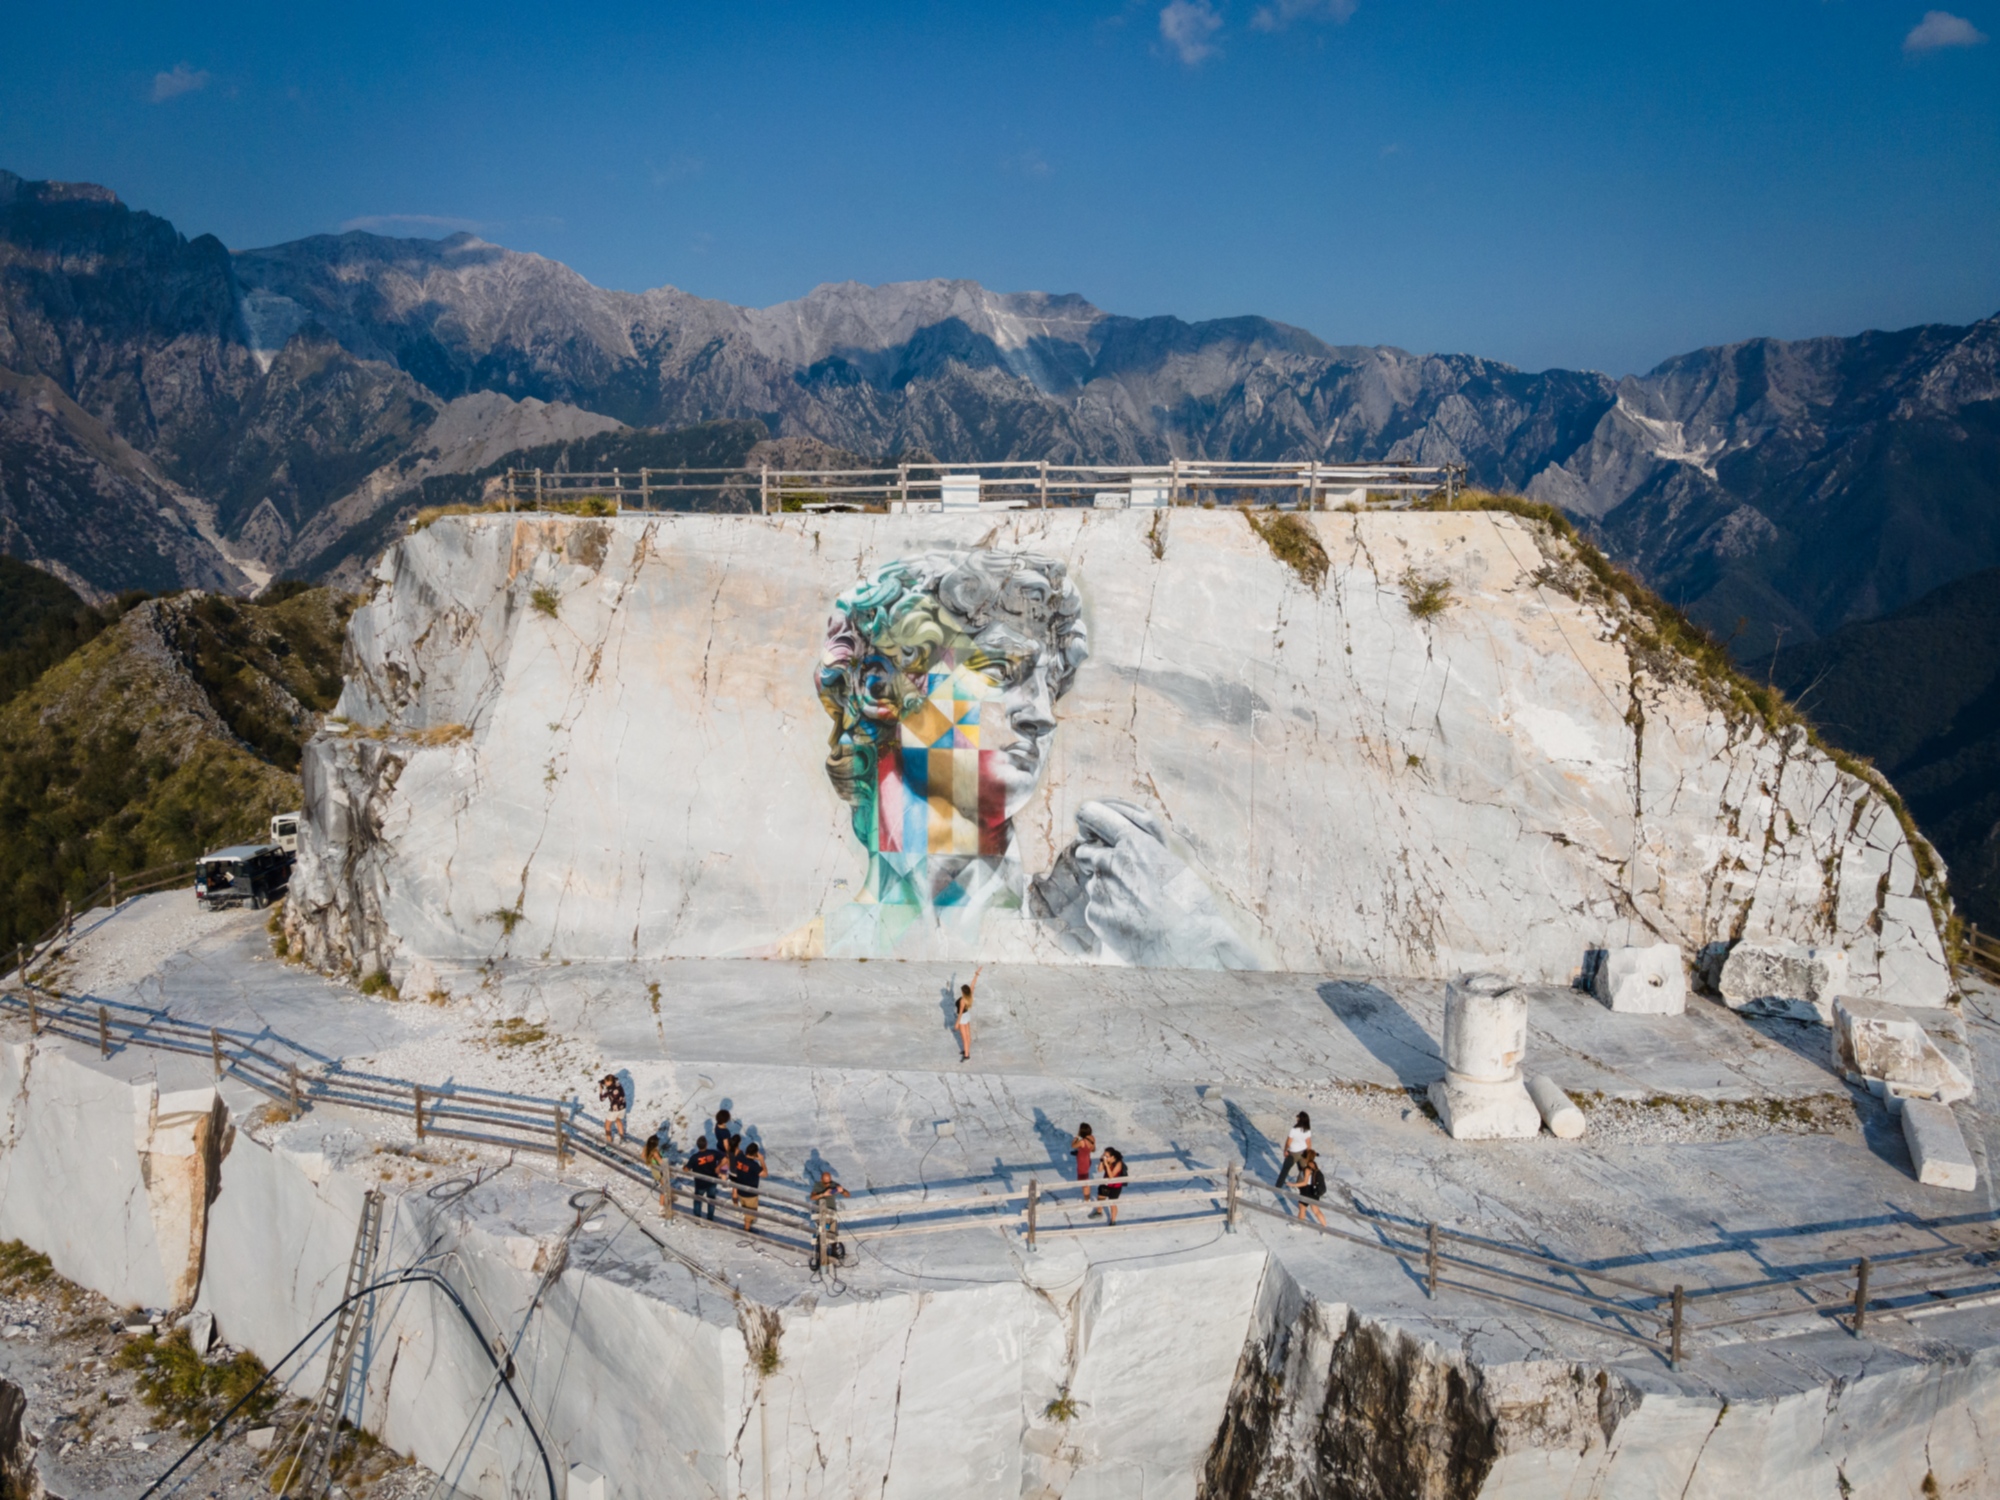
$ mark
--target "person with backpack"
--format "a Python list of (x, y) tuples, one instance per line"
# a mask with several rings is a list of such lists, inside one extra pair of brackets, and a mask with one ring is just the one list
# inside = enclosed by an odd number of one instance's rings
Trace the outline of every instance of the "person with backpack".
[(1317, 1152), (1309, 1147), (1299, 1157), (1300, 1178), (1297, 1190), (1299, 1195), (1299, 1218), (1304, 1221), (1309, 1211), (1322, 1227), (1326, 1227), (1326, 1221), (1319, 1205), (1326, 1192), (1326, 1180), (1318, 1162)]

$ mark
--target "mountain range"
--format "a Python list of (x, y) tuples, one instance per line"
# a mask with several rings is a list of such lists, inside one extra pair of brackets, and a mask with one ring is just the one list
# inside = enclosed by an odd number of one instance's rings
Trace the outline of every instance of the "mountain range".
[(1110, 315), (1075, 295), (993, 292), (967, 281), (823, 285), (797, 301), (752, 310), (666, 288), (636, 294), (598, 288), (564, 265), (461, 234), (433, 242), (347, 232), (241, 252), (125, 206), (106, 188), (0, 176), (0, 544), (98, 598), (128, 588), (247, 588), (272, 576), (353, 574), (429, 479), (494, 471), (528, 448), (727, 420), (856, 454), (1122, 462), (1191, 458), (1453, 461), (1467, 465), (1473, 483), (1558, 503), (1619, 560), (1750, 658), (1896, 609), (1965, 573), (2000, 564), (2000, 320), (1791, 342), (1762, 339), (1680, 355), (1643, 376), (1516, 368), (1477, 356), (1334, 344), (1254, 315), (1202, 322)]

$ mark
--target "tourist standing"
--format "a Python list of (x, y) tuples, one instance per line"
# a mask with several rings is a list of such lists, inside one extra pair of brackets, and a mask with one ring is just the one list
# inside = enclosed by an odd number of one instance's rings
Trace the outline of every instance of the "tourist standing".
[(1326, 1181), (1318, 1163), (1318, 1153), (1309, 1147), (1300, 1155), (1299, 1216), (1303, 1222), (1309, 1212), (1325, 1228), (1326, 1222), (1319, 1204), (1326, 1191)]
[(954, 1026), (961, 1045), (961, 1061), (969, 1061), (971, 1025), (970, 1014), (973, 1007), (977, 981), (983, 970), (983, 964), (975, 973), (970, 983), (961, 986), (957, 999)]
[(761, 1177), (765, 1170), (761, 1149), (756, 1143), (750, 1143), (733, 1159), (731, 1176), (735, 1187), (735, 1202), (744, 1214), (744, 1229), (752, 1232), (756, 1221)]
[(1107, 1184), (1097, 1191), (1103, 1203), (1108, 1226), (1115, 1225), (1118, 1209), (1118, 1200), (1123, 1190), (1124, 1181), (1128, 1174), (1126, 1163), (1120, 1151), (1114, 1147), (1104, 1149), (1100, 1170)]
[(659, 1197), (662, 1214), (668, 1213), (668, 1196), (672, 1189), (667, 1165), (658, 1133), (648, 1137), (643, 1146), (642, 1157)]
[[(1091, 1125), (1087, 1122), (1081, 1122), (1069, 1148), (1075, 1155), (1077, 1181), (1085, 1184), (1081, 1199), (1088, 1203), (1093, 1198), (1093, 1191), (1088, 1185), (1091, 1174), (1092, 1159), (1097, 1149)], [(1090, 1217), (1098, 1217), (1099, 1210), (1093, 1207)]]
[(615, 1073), (607, 1073), (598, 1086), (598, 1096), (605, 1106), (605, 1136), (608, 1144), (615, 1135), (622, 1142), (629, 1139), (626, 1133), (626, 1119), (629, 1102), (626, 1091)]
[(1309, 1115), (1302, 1110), (1296, 1116), (1294, 1125), (1286, 1136), (1283, 1162), (1274, 1186), (1283, 1187), (1290, 1173), (1301, 1157), (1312, 1148), (1312, 1135)]
[(692, 1212), (695, 1217), (701, 1217), (705, 1201), (707, 1218), (713, 1223), (716, 1215), (720, 1153), (710, 1146), (705, 1135), (697, 1138), (696, 1148), (684, 1164), (694, 1180)]

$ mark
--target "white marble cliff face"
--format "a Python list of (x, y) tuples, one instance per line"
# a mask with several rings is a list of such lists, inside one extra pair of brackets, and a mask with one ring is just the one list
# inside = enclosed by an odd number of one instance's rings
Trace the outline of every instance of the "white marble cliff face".
[[(1089, 653), (1058, 700), (1037, 789), (1011, 820), (1011, 848), (1041, 895), (964, 924), (922, 915), (883, 954), (1446, 974), (1477, 967), (1532, 981), (1569, 981), (1588, 949), (1665, 941), (1690, 951), (1741, 936), (1848, 951), (1854, 991), (1906, 1004), (1941, 1004), (1950, 981), (1911, 848), (1885, 798), (1805, 743), (1713, 706), (1688, 670), (1629, 650), (1622, 608), (1564, 592), (1565, 545), (1511, 514), (1311, 515), (1332, 567), (1315, 592), (1237, 514), (1184, 510), (1162, 517), (1159, 556), (1145, 515), (1064, 511), (965, 516), (449, 518), (397, 544), (380, 564), (376, 597), (353, 618), (343, 714), (366, 732), (330, 730), (307, 747), (307, 819), (287, 922), (315, 962), (388, 969), (403, 986), (492, 957), (816, 956), (862, 890), (869, 860), (825, 768), (831, 727), (815, 677), (832, 601), (885, 563), (941, 548), (1014, 550), (1060, 560), (1081, 595)], [(1450, 607), (1422, 619), (1410, 609), (1410, 579), (1448, 581)]]

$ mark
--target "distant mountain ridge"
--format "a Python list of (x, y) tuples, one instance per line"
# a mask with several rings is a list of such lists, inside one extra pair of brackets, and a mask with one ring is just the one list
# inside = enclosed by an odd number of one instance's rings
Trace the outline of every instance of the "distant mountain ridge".
[[(668, 429), (721, 419), (756, 419), (771, 433), (871, 455), (923, 449), (949, 460), (1031, 457), (1083, 462), (1164, 461), (1170, 457), (1463, 461), (1476, 483), (1555, 501), (1671, 599), (1754, 655), (1896, 607), (1963, 573), (2000, 563), (2000, 321), (1787, 343), (1761, 340), (1683, 355), (1640, 377), (1518, 369), (1482, 358), (1334, 344), (1257, 316), (1199, 322), (1109, 315), (1078, 296), (993, 292), (966, 281), (823, 285), (799, 300), (751, 310), (666, 288), (636, 294), (600, 289), (561, 264), (459, 235), (435, 242), (350, 233), (231, 253), (208, 235), (193, 240), (89, 185), (34, 183), (0, 172), (0, 367), (47, 380), (213, 514), (212, 568), (328, 568), (382, 536), (382, 507), (401, 503), (397, 465), (478, 466), (445, 450), (480, 437), (429, 438), (447, 404), (481, 394), (548, 403), (541, 427), (583, 433), (592, 419)], [(13, 548), (58, 562), (99, 591), (129, 585), (64, 557), (47, 521), (16, 516), (10, 456), (24, 441), (0, 408), (0, 518)], [(141, 542), (156, 572), (190, 571), (163, 535)]]

